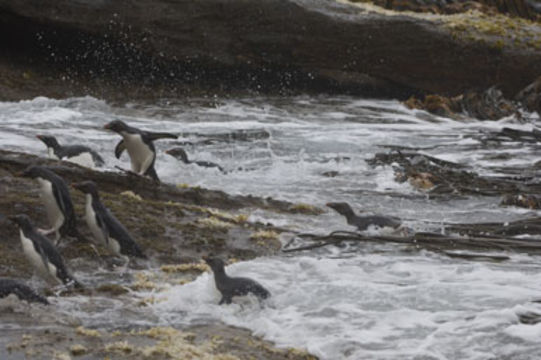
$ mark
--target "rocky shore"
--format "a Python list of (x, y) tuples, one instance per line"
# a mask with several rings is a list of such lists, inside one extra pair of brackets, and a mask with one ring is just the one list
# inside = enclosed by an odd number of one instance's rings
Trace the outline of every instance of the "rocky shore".
[[(258, 208), (276, 212), (317, 214), (320, 210), (309, 206), (247, 196), (231, 196), (222, 192), (184, 186), (158, 185), (144, 178), (109, 172), (98, 172), (63, 162), (59, 163), (31, 155), (0, 150), (0, 225), (4, 228), (0, 249), (4, 260), (0, 266), (2, 276), (27, 280), (32, 276), (32, 270), (21, 253), (19, 235), (16, 227), (7, 220), (6, 216), (22, 213), (28, 214), (40, 226), (45, 226), (45, 211), (33, 180), (16, 177), (15, 174), (31, 164), (43, 164), (49, 166), (70, 183), (87, 179), (97, 181), (104, 202), (130, 231), (149, 257), (149, 261), (131, 262), (129, 273), (119, 276), (113, 269), (116, 260), (102, 247), (98, 247), (99, 257), (89, 244), (73, 239), (61, 245), (60, 250), (69, 267), (77, 270), (77, 275), (86, 279), (86, 289), (65, 293), (61, 296), (105, 296), (123, 302), (125, 307), (136, 311), (153, 300), (130, 296), (131, 291), (156, 289), (156, 283), (173, 285), (190, 281), (207, 269), (201, 262), (201, 255), (213, 253), (235, 261), (278, 253), (281, 248), (279, 237), (282, 230), (266, 224), (248, 222), (249, 210)], [(311, 355), (298, 350), (278, 350), (269, 343), (253, 337), (248, 331), (220, 324), (194, 327), (182, 331), (164, 327), (111, 333), (106, 330), (80, 330), (80, 321), (75, 317), (66, 318), (52, 310), (53, 317), (40, 305), (35, 308), (10, 298), (0, 300), (3, 323), (32, 324), (26, 331), (4, 331), (0, 345), (0, 357), (13, 359), (44, 358), (66, 359), (71, 358), (100, 359), (104, 357), (134, 359), (183, 359), (188, 353), (211, 359), (248, 359), (252, 357), (274, 359), (313, 359)], [(83, 195), (73, 190), (72, 195), (77, 214), (83, 214), (84, 200)], [(112, 269), (109, 278), (93, 279), (95, 270), (101, 267)], [(81, 222), (79, 229), (85, 237), (90, 238), (90, 231)]]

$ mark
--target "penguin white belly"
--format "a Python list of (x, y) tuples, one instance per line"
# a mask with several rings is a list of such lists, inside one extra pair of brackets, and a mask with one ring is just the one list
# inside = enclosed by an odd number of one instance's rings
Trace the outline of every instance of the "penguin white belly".
[(75, 156), (70, 157), (66, 157), (65, 160), (82, 166), (87, 167), (92, 169), (96, 167), (96, 165), (92, 156), (89, 152), (83, 152)]
[(143, 175), (151, 164), (155, 154), (149, 147), (149, 146), (142, 141), (141, 135), (137, 134), (124, 134), (123, 137), (125, 142), (126, 148), (130, 156), (132, 171), (133, 171), (141, 175)]
[(55, 160), (59, 160), (59, 159), (54, 152), (54, 149), (50, 147), (48, 149), (48, 157), (51, 159)]
[(85, 216), (85, 220), (92, 233), (94, 238), (96, 242), (102, 245), (107, 245), (106, 240), (103, 233), (101, 229), (97, 223), (94, 209), (92, 208), (92, 204), (91, 195), (87, 194), (86, 197)]
[(35, 250), (34, 245), (31, 239), (25, 237), (23, 232), (21, 229), (20, 235), (23, 251), (27, 259), (42, 278), (49, 280), (52, 280), (58, 283), (62, 283), (56, 276), (56, 266), (49, 262), (48, 260), (46, 265), (41, 255)]
[(114, 253), (118, 255), (121, 255), (120, 249), (120, 245), (118, 241), (110, 237), (109, 239), (108, 248)]
[(53, 193), (52, 183), (46, 180), (41, 178), (37, 178), (37, 179), (41, 186), (41, 197), (44, 203), (46, 210), (50, 226), (56, 231), (61, 227), (64, 222), (65, 217), (58, 205)]

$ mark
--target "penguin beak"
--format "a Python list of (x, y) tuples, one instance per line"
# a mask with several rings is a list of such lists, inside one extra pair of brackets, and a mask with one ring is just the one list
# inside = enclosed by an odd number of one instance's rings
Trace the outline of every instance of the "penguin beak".
[(210, 260), (209, 256), (202, 256), (202, 258), (208, 265), (209, 262), (209, 258)]
[(106, 123), (103, 127), (103, 129), (110, 130), (111, 128), (111, 126), (109, 122), (107, 125)]
[(17, 224), (17, 217), (15, 216), (8, 216), (7, 218), (12, 222)]
[(40, 140), (43, 140), (43, 136), (41, 135), (36, 135), (36, 138)]
[(20, 172), (16, 172), (14, 175), (17, 177), (25, 177), (26, 173), (25, 175), (25, 171), (18, 171)]
[(170, 155), (170, 150), (172, 149), (169, 149), (164, 152), (164, 153)]
[(78, 183), (73, 183), (72, 182), (71, 187), (75, 189), (80, 190), (80, 184)]

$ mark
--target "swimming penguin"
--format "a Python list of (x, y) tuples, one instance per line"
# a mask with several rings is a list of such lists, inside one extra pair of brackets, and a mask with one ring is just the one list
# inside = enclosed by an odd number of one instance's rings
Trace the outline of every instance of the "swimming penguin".
[(251, 293), (258, 297), (258, 299), (267, 299), (272, 294), (260, 284), (252, 279), (239, 277), (229, 277), (225, 272), (223, 259), (214, 257), (202, 257), (211, 268), (214, 274), (214, 276), (216, 287), (222, 295), (219, 305), (226, 304), (231, 304), (233, 296), (244, 296)]
[(49, 304), (48, 300), (44, 297), (35, 292), (34, 290), (23, 283), (12, 279), (0, 278), (0, 298), (6, 297), (12, 294), (16, 295), (20, 300), (24, 300), (28, 302), (38, 302), (44, 304)]
[(115, 146), (115, 156), (119, 158), (124, 150), (128, 151), (130, 158), (132, 171), (140, 175), (148, 176), (157, 181), (159, 180), (154, 167), (156, 151), (152, 141), (165, 138), (175, 139), (179, 136), (169, 133), (162, 133), (150, 132), (142, 130), (129, 126), (121, 120), (115, 120), (105, 125), (104, 128), (116, 132), (124, 138)]
[(95, 239), (114, 253), (123, 257), (128, 261), (127, 255), (142, 258), (147, 258), (127, 230), (101, 202), (96, 184), (90, 180), (78, 183), (71, 184), (73, 187), (86, 194), (85, 219)]
[(68, 235), (76, 237), (80, 240), (85, 240), (79, 233), (76, 227), (76, 216), (68, 187), (62, 178), (50, 170), (42, 166), (30, 166), (18, 175), (38, 180), (40, 186), (40, 196), (45, 206), (47, 215), (51, 229), (41, 231), (46, 235), (55, 232), (55, 242), (58, 244), (60, 237)]
[(27, 259), (42, 278), (49, 282), (67, 285), (73, 285), (76, 287), (83, 287), (68, 271), (61, 256), (51, 242), (43, 235), (36, 231), (27, 215), (18, 215), (8, 217), (12, 222), (16, 223), (20, 231), (20, 237), (23, 251)]
[(219, 165), (215, 163), (206, 161), (197, 161), (189, 160), (187, 154), (183, 148), (179, 147), (175, 147), (164, 152), (167, 154), (172, 156), (186, 164), (194, 164), (201, 167), (212, 168), (217, 168), (220, 172), (225, 172), (223, 168)]
[(325, 205), (337, 211), (340, 214), (346, 217), (348, 224), (355, 226), (361, 231), (367, 230), (370, 226), (374, 226), (382, 228), (386, 227), (396, 229), (401, 225), (401, 220), (395, 217), (392, 217), (380, 215), (375, 215), (359, 216), (355, 214), (350, 205), (344, 202), (340, 202), (336, 203), (328, 203)]
[(67, 145), (63, 146), (59, 144), (57, 140), (54, 136), (42, 135), (35, 136), (47, 146), (49, 158), (56, 160), (64, 160), (83, 166), (91, 168), (99, 167), (104, 165), (104, 161), (97, 153), (86, 146), (80, 145)]

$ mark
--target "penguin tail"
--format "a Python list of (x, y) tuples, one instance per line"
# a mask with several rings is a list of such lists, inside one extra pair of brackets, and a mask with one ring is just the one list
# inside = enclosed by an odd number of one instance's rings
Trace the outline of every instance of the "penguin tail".
[(148, 132), (147, 135), (151, 141), (157, 140), (160, 139), (164, 139), (168, 138), (173, 139), (177, 139), (178, 137), (179, 136), (171, 133), (170, 133)]

